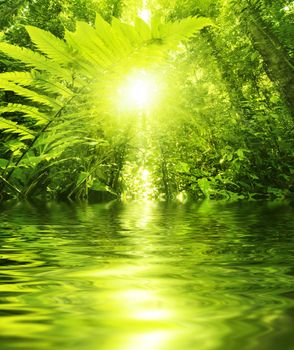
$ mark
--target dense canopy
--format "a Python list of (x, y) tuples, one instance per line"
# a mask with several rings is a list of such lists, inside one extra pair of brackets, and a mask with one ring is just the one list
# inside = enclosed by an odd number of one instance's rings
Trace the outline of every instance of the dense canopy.
[(133, 0), (40, 0), (30, 1), (8, 0), (0, 2), (0, 64), (0, 193), (3, 198), (37, 196), (104, 199), (115, 198), (173, 199), (183, 201), (189, 198), (231, 199), (288, 198), (293, 196), (294, 86), (293, 82), (294, 2), (287, 0), (212, 1), (208, 0), (137, 1)]

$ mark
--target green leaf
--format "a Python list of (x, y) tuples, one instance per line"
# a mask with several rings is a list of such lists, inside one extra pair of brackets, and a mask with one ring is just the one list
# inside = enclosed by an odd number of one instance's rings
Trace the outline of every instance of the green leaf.
[(2, 42), (0, 42), (0, 51), (1, 51), (10, 57), (20, 61), (24, 63), (28, 66), (41, 70), (46, 71), (54, 76), (56, 76), (68, 81), (72, 81), (72, 73), (68, 70), (64, 69), (59, 65), (51, 60), (40, 54), (26, 48), (23, 48)]
[(238, 149), (237, 152), (236, 152), (239, 159), (242, 160), (245, 158), (244, 155), (243, 149)]
[(6, 133), (10, 133), (17, 134), (20, 136), (19, 140), (21, 140), (34, 139), (35, 135), (35, 133), (29, 129), (15, 122), (9, 120), (3, 119), (5, 118), (0, 117), (0, 130), (2, 130)]
[(0, 107), (0, 114), (5, 113), (11, 113), (16, 112), (21, 113), (25, 116), (26, 116), (30, 117), (36, 121), (36, 125), (43, 125), (47, 123), (48, 123), (49, 119), (48, 119), (46, 114), (40, 112), (37, 108), (30, 106), (19, 104), (13, 104), (11, 103), (4, 107)]
[(9, 163), (10, 162), (6, 159), (0, 158), (0, 167), (1, 169), (5, 169)]
[(150, 28), (141, 18), (137, 17), (136, 19), (135, 17), (135, 28), (140, 37), (141, 37), (142, 41), (148, 41), (152, 38), (151, 34), (151, 30)]
[(52, 59), (52, 61), (56, 62), (62, 66), (67, 65), (72, 62), (73, 58), (73, 53), (69, 46), (62, 40), (56, 37), (49, 32), (36, 27), (27, 25), (25, 27), (32, 41), (40, 51), (44, 53), (48, 57)]
[(31, 72), (6, 72), (0, 74), (0, 79), (6, 80), (10, 82), (24, 86), (34, 86), (39, 89), (39, 88), (45, 91), (50, 93), (59, 94), (65, 97), (69, 97), (73, 95), (73, 92), (69, 89), (63, 84), (58, 82), (55, 77), (53, 80), (51, 76), (47, 74), (49, 73), (40, 72), (32, 70)]
[(1, 78), (1, 75), (0, 77), (0, 89), (13, 92), (20, 96), (24, 97), (34, 102), (48, 106), (52, 108), (58, 108), (63, 107), (53, 99), (26, 88), (24, 88), (18, 85)]
[(88, 179), (91, 174), (88, 172), (81, 172), (78, 177), (78, 178), (77, 182), (76, 187), (78, 187)]
[(184, 162), (178, 162), (177, 164), (176, 162), (175, 170), (180, 173), (189, 173), (190, 171), (190, 165)]
[(205, 196), (209, 196), (211, 188), (210, 188), (211, 186), (210, 181), (206, 178), (200, 178), (202, 179), (198, 179), (198, 181), (197, 181), (199, 186), (201, 190)]

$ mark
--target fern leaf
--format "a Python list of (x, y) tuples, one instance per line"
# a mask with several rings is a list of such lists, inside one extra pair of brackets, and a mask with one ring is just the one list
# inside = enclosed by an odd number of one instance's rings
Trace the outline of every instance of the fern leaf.
[(112, 21), (112, 27), (111, 25), (112, 31), (112, 32), (116, 40), (118, 46), (119, 45), (120, 46), (123, 52), (127, 52), (131, 50), (132, 50), (133, 46), (134, 46), (129, 36), (125, 34), (123, 23), (118, 20), (118, 19), (114, 17)]
[(39, 89), (41, 89), (44, 91), (60, 95), (66, 98), (69, 98), (73, 96), (73, 91), (66, 87), (64, 83), (61, 83), (57, 81), (57, 80), (53, 78), (47, 73), (35, 71), (31, 71), (31, 75), (34, 80), (33, 79), (32, 85)]
[[(127, 55), (132, 48), (132, 46), (122, 31), (116, 30), (106, 22), (98, 16), (96, 22), (101, 27), (97, 27), (96, 30), (86, 23), (82, 22), (76, 22), (76, 30), (74, 33), (70, 32), (66, 32), (65, 37), (66, 41), (73, 47), (76, 47), (86, 60), (95, 65), (92, 69), (92, 73), (97, 72), (97, 68), (108, 68), (115, 62)], [(83, 40), (86, 36), (87, 40)], [(100, 22), (97, 20), (100, 18)], [(94, 67), (96, 71), (93, 71)]]
[(56, 37), (49, 32), (36, 27), (27, 25), (25, 27), (32, 41), (40, 51), (50, 58), (54, 61), (61, 65), (67, 65), (73, 61), (73, 52), (67, 44), (62, 40)]
[(38, 93), (22, 87), (6, 80), (2, 79), (0, 79), (0, 89), (7, 91), (11, 91), (15, 93), (20, 96), (27, 98), (32, 101), (41, 104), (48, 106), (54, 109), (63, 107), (59, 104), (56, 101)]
[(147, 41), (151, 39), (151, 32), (150, 27), (139, 17), (135, 19), (135, 28), (137, 32), (141, 37), (143, 41)]
[(160, 31), (159, 29), (161, 25), (161, 23), (160, 16), (156, 15), (151, 17), (151, 33), (152, 39), (159, 39), (161, 35), (160, 36)]
[(59, 83), (56, 79), (53, 80), (46, 74), (35, 71), (30, 72), (6, 72), (0, 74), (0, 79), (3, 79), (13, 83), (18, 84), (22, 86), (35, 86), (36, 88), (40, 88), (45, 91), (64, 96), (65, 97), (71, 97), (74, 93), (63, 84)]
[[(82, 22), (76, 22), (77, 29), (74, 33), (70, 32), (65, 32), (65, 37), (68, 43), (73, 47), (79, 50), (81, 56), (85, 59), (89, 61), (96, 66), (95, 69), (102, 67), (103, 68), (107, 67), (113, 59), (113, 53), (107, 48), (103, 42), (98, 36), (95, 30), (90, 26), (86, 23)], [(87, 40), (83, 40), (86, 36)]]
[(35, 125), (43, 125), (49, 122), (49, 118), (43, 113), (40, 112), (37, 108), (30, 106), (19, 104), (13, 104), (11, 103), (4, 107), (0, 107), (0, 114), (5, 113), (12, 113), (19, 112), (23, 114), (25, 116), (31, 117), (33, 119), (37, 122)]
[(27, 66), (46, 71), (53, 75), (61, 78), (70, 82), (72, 79), (72, 75), (70, 71), (62, 68), (56, 63), (52, 62), (52, 60), (48, 59), (44, 56), (38, 53), (28, 49), (15, 46), (4, 42), (0, 42), (0, 50), (7, 55), (12, 58), (20, 61), (27, 65)]
[(206, 26), (212, 25), (214, 23), (210, 19), (201, 17), (203, 18), (188, 17), (180, 21), (166, 23), (159, 26), (158, 28), (160, 36), (164, 42), (168, 45), (178, 44), (179, 41), (188, 39), (196, 32), (202, 29)]
[(35, 133), (29, 129), (15, 122), (0, 117), (0, 130), (3, 130), (3, 132), (8, 133), (18, 134), (20, 136), (19, 139), (19, 140), (23, 140), (34, 139), (35, 137)]
[(118, 32), (123, 33), (125, 39), (129, 41), (130, 44), (134, 47), (136, 47), (141, 44), (142, 40), (140, 36), (135, 29), (134, 26), (132, 26), (128, 24), (120, 22), (117, 18), (113, 17), (112, 24), (113, 29), (115, 33)]
[[(77, 24), (77, 28), (78, 30), (74, 33), (73, 33), (76, 39), (79, 40), (84, 36), (82, 35), (87, 35), (91, 44), (91, 46), (94, 50), (94, 52), (98, 54), (101, 58), (105, 59), (108, 63), (113, 61), (113, 57), (117, 55), (117, 53), (113, 52), (112, 49), (111, 45), (108, 45), (99, 34), (97, 30), (96, 30), (86, 23), (82, 22), (78, 22)], [(82, 41), (84, 45), (86, 45), (85, 41)]]
[(32, 84), (34, 79), (33, 80), (32, 76), (30, 72), (23, 72), (15, 71), (13, 72), (9, 72), (1, 73), (0, 75), (0, 79), (3, 79), (12, 82), (16, 84), (19, 84), (23, 86), (28, 86)]
[(96, 14), (95, 28), (98, 35), (98, 36), (107, 48), (111, 51), (113, 56), (118, 58), (120, 57), (120, 53), (118, 49), (114, 43), (116, 42), (115, 38), (112, 31), (111, 25), (104, 20), (99, 14)]

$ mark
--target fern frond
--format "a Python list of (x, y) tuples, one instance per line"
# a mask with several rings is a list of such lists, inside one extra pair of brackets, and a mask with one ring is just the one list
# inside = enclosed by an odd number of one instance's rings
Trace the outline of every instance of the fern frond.
[(149, 26), (140, 18), (139, 17), (135, 19), (135, 29), (139, 35), (142, 39), (142, 41), (146, 41), (150, 40), (152, 36), (151, 35), (151, 30)]
[(15, 122), (0, 117), (0, 130), (3, 130), (4, 133), (11, 133), (20, 135), (19, 140), (23, 140), (34, 139), (35, 135), (35, 133), (31, 130)]
[(134, 29), (141, 33), (141, 42), (129, 52), (125, 57), (121, 57), (120, 65), (124, 65), (126, 68), (134, 66), (134, 65), (145, 66), (155, 62), (159, 62), (166, 56), (166, 52), (172, 49), (176, 49), (180, 41), (189, 39), (193, 34), (208, 25), (212, 25), (212, 20), (205, 18), (195, 18), (191, 17), (175, 22), (161, 23), (160, 18), (156, 16), (151, 20), (151, 30), (144, 21), (138, 20), (137, 21)]
[(23, 48), (6, 43), (0, 41), (0, 51), (4, 53), (8, 56), (14, 59), (22, 62), (28, 66), (28, 67), (32, 67), (41, 70), (46, 71), (54, 76), (58, 77), (71, 82), (72, 78), (72, 75), (70, 71), (62, 68), (59, 64), (56, 63), (42, 55), (26, 48)]
[(23, 114), (25, 116), (31, 117), (33, 119), (37, 122), (35, 125), (43, 125), (49, 122), (49, 119), (46, 114), (40, 112), (37, 108), (30, 106), (19, 104), (15, 104), (9, 103), (8, 105), (4, 107), (0, 107), (0, 114), (4, 113), (8, 113), (19, 112)]
[(156, 40), (160, 38), (161, 37), (160, 30), (161, 29), (159, 29), (162, 24), (161, 25), (161, 20), (160, 16), (156, 15), (153, 15), (151, 19), (151, 33), (152, 39)]
[[(95, 66), (96, 72), (100, 67), (103, 68), (109, 66), (113, 59), (113, 54), (105, 45), (99, 38), (95, 30), (91, 26), (86, 23), (82, 22), (77, 22), (76, 27), (77, 28), (75, 32), (71, 32), (67, 31), (65, 34), (65, 38), (69, 45), (79, 50), (79, 52), (83, 59), (90, 61)], [(87, 37), (87, 40), (83, 39)]]
[(213, 23), (210, 19), (202, 17), (202, 18), (189, 17), (179, 21), (173, 22), (169, 22), (159, 25), (157, 31), (159, 32), (160, 38), (164, 41), (162, 42), (170, 46), (174, 46), (174, 44), (178, 44), (181, 40), (186, 40), (190, 38), (194, 33), (200, 30), (209, 25), (213, 25)]
[(55, 140), (54, 142), (46, 144), (46, 152), (58, 151), (60, 156), (66, 149), (67, 148), (71, 148), (76, 144), (77, 144), (81, 145), (82, 143), (80, 137), (74, 137), (72, 134), (67, 137), (67, 138), (56, 141), (58, 140)]
[(52, 131), (53, 127), (54, 127), (55, 131), (59, 131), (59, 133), (69, 127), (83, 120), (83, 121), (87, 120), (88, 123), (89, 119), (89, 114), (87, 110), (83, 111), (77, 112), (70, 114), (65, 114), (67, 115), (63, 116), (64, 120), (60, 122), (60, 121), (55, 125), (52, 127), (51, 128)]
[(119, 53), (117, 50), (117, 48), (112, 44), (116, 41), (114, 41), (114, 36), (112, 30), (111, 25), (107, 22), (97, 13), (96, 14), (95, 27), (97, 35), (104, 44), (106, 48), (111, 51), (114, 56), (115, 57), (119, 57)]
[(66, 42), (56, 37), (49, 32), (36, 27), (27, 25), (25, 27), (32, 41), (40, 51), (48, 57), (52, 59), (52, 61), (56, 62), (62, 66), (67, 65), (73, 61), (74, 52), (70, 48), (66, 43)]
[(28, 86), (32, 84), (34, 79), (33, 78), (30, 72), (14, 71), (15, 72), (10, 72), (0, 73), (0, 79), (3, 79), (12, 82), (16, 84), (19, 84), (23, 86)]
[(0, 89), (7, 91), (11, 91), (15, 93), (20, 96), (24, 97), (30, 100), (39, 104), (45, 105), (54, 109), (63, 107), (53, 99), (51, 99), (34, 91), (27, 89), (8, 81), (0, 78)]
[(74, 93), (63, 84), (56, 81), (56, 79), (52, 80), (52, 78), (46, 74), (35, 71), (30, 72), (10, 72), (0, 73), (0, 80), (3, 79), (13, 83), (18, 84), (22, 86), (33, 86), (41, 89), (48, 92), (60, 95), (64, 97), (71, 97)]
[(113, 46), (117, 48), (116, 49), (121, 55), (125, 55), (128, 52), (133, 49), (133, 46), (129, 40), (129, 39), (124, 33), (121, 29), (121, 21), (120, 23), (116, 22), (116, 26), (114, 23), (112, 23), (111, 28), (111, 33), (113, 37)]
[(51, 76), (44, 72), (33, 71), (32, 70), (31, 75), (33, 79), (32, 86), (36, 86), (36, 88), (40, 89), (46, 92), (52, 93), (65, 98), (71, 98), (74, 94), (74, 92), (70, 89), (66, 87), (64, 83), (59, 82)]
[(130, 24), (123, 23), (115, 17), (113, 17), (112, 22), (112, 26), (114, 34), (118, 33), (118, 32), (122, 34), (126, 40), (130, 43), (132, 47), (137, 47), (142, 41), (141, 37), (140, 36), (137, 32), (134, 26), (128, 25)]

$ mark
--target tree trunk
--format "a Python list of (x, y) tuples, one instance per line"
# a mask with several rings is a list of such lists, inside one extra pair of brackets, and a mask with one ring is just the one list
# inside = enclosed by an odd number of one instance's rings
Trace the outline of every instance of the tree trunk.
[(253, 114), (249, 106), (245, 103), (247, 100), (243, 94), (241, 85), (242, 83), (234, 73), (230, 67), (227, 62), (227, 56), (225, 59), (221, 48), (218, 48), (217, 43), (217, 38), (211, 30), (208, 30), (203, 32), (204, 37), (210, 45), (212, 55), (216, 58), (221, 76), (224, 82), (225, 82), (226, 90), (230, 98), (230, 101), (234, 108), (236, 112), (243, 116), (247, 119), (250, 119), (250, 116)]
[(275, 35), (271, 31), (261, 17), (254, 8), (247, 7), (243, 12), (243, 16), (246, 15), (246, 25), (253, 44), (257, 51), (259, 52), (263, 59), (264, 68), (271, 81), (276, 84), (292, 115), (294, 116), (294, 68), (286, 51)]

